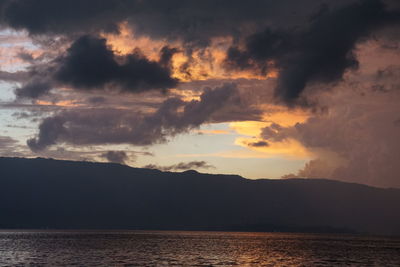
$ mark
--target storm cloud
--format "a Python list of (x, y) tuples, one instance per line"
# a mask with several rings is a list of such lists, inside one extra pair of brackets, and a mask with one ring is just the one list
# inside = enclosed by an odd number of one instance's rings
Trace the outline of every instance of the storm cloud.
[(308, 104), (304, 102), (298, 101), (307, 86), (319, 83), (321, 89), (326, 88), (327, 84), (339, 81), (347, 70), (358, 68), (358, 62), (354, 53), (357, 43), (361, 42), (376, 30), (400, 22), (400, 13), (396, 11), (388, 11), (383, 1), (375, 0), (363, 0), (338, 8), (332, 9), (325, 5), (320, 10), (311, 20), (309, 27), (286, 29), (268, 29), (250, 36), (246, 41), (244, 49), (233, 46), (228, 50), (226, 64), (228, 68), (247, 69), (253, 69), (265, 74), (273, 67), (279, 69), (278, 83), (274, 94), (280, 99), (289, 104)]
[[(317, 7), (320, 1), (312, 0), (305, 0), (300, 3), (288, 0), (276, 1), (254, 0), (247, 1), (245, 6), (241, 0), (206, 0), (202, 1), (172, 0), (167, 2), (160, 0), (75, 0), (56, 2), (49, 0), (4, 0), (0, 4), (2, 23), (16, 29), (23, 29), (28, 31), (32, 34), (78, 34), (103, 31), (108, 32), (118, 32), (118, 25), (124, 21), (128, 21), (138, 34), (143, 34), (162, 39), (181, 39), (188, 43), (199, 45), (206, 45), (212, 37), (233, 35), (239, 36), (245, 33), (250, 29), (264, 26), (268, 24), (294, 24), (304, 20), (304, 15)], [(339, 3), (344, 1), (334, 1)]]
[[(112, 50), (107, 47), (106, 43), (106, 39), (85, 35), (76, 40), (67, 51), (66, 55), (58, 59), (59, 68), (55, 75), (56, 80), (74, 87), (75, 88), (101, 88), (107, 85), (117, 84), (123, 91), (136, 91), (150, 89), (167, 89), (177, 85), (177, 80), (171, 77), (168, 68), (164, 68), (157, 62), (151, 61), (146, 58), (138, 51), (125, 56), (120, 60), (124, 62), (120, 65), (116, 60), (116, 56)], [(167, 60), (163, 57), (163, 61)]]
[(50, 89), (62, 86), (67, 86), (77, 90), (87, 90), (100, 89), (116, 90), (126, 92), (140, 92), (153, 89), (164, 91), (170, 88), (177, 86), (178, 80), (171, 77), (169, 66), (166, 61), (166, 51), (162, 51), (161, 57), (162, 62), (152, 61), (148, 59), (137, 50), (130, 54), (123, 56), (118, 56), (106, 45), (106, 39), (89, 35), (84, 35), (75, 40), (63, 55), (60, 56), (50, 62), (32, 66), (30, 71), (25, 76), (31, 77), (23, 85), (15, 90), (16, 96), (20, 98), (37, 98), (48, 93)]
[[(89, 0), (54, 3), (48, 0), (7, 0), (2, 2), (1, 11), (1, 23), (15, 29), (26, 29), (33, 35), (68, 35), (71, 40), (81, 35), (71, 46), (65, 55), (59, 56), (54, 77), (55, 81), (80, 89), (112, 87), (116, 86), (123, 91), (133, 92), (146, 90), (150, 88), (163, 90), (177, 86), (178, 81), (170, 76), (170, 61), (174, 54), (182, 49), (189, 55), (197, 48), (209, 46), (211, 39), (216, 37), (231, 38), (233, 44), (227, 52), (225, 66), (229, 71), (249, 69), (265, 74), (273, 70), (278, 70), (278, 82), (274, 92), (277, 98), (290, 105), (299, 104), (306, 105), (310, 104), (304, 96), (304, 91), (310, 86), (318, 84), (320, 89), (329, 88), (331, 84), (341, 80), (345, 72), (358, 67), (358, 61), (354, 53), (357, 44), (369, 38), (378, 31), (400, 23), (399, 8), (389, 0), (372, 0), (323, 2), (314, 0), (301, 1), (272, 1), (252, 0), (243, 5), (242, 1), (222, 0), (191, 1), (175, 0), (166, 2), (158, 0), (140, 1), (128, 1), (124, 0), (100, 1)], [(119, 59), (106, 44), (106, 40), (96, 36), (104, 32), (119, 32), (118, 26), (123, 22), (139, 36), (146, 36), (158, 40), (180, 40), (184, 44), (180, 49), (166, 46), (162, 49), (159, 62), (150, 60), (136, 51)], [(35, 84), (29, 83), (19, 90), (22, 96), (36, 96), (36, 91), (30, 94), (27, 89), (38, 88)], [(185, 68), (184, 63), (181, 67), (182, 74)]]
[(115, 23), (124, 17), (122, 3), (130, 1), (125, 1), (115, 0), (111, 1), (105, 0), (77, 0), (65, 1), (37, 0), (6, 0), (1, 2), (0, 8), (2, 9), (2, 22), (16, 29), (24, 29), (33, 34), (42, 34), (46, 33), (51, 34), (58, 33), (74, 33), (84, 31), (102, 30), (107, 31), (115, 31), (117, 28)]

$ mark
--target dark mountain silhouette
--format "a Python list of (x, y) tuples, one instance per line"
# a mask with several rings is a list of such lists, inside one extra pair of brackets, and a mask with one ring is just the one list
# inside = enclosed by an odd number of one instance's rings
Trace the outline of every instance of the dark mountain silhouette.
[(400, 235), (400, 190), (375, 188), (363, 185), (321, 179), (251, 180), (233, 175), (212, 175), (189, 171), (177, 173), (146, 169), (133, 168), (118, 164), (63, 161), (47, 159), (0, 158), (0, 228), (49, 229), (160, 229), (207, 230), (280, 231), (330, 232), (356, 232), (395, 235)]

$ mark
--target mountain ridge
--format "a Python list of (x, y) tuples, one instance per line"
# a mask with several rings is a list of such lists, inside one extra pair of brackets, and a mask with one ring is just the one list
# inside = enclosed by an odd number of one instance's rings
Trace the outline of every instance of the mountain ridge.
[(66, 161), (52, 159), (0, 158), (0, 167), (2, 174), (0, 180), (0, 228), (16, 228), (89, 229), (150, 229), (189, 230), (289, 231), (302, 232), (355, 232), (392, 235), (400, 235), (400, 216), (397, 211), (400, 201), (400, 190), (393, 188), (384, 189), (359, 184), (323, 179), (264, 179), (250, 180), (237, 175), (204, 174), (196, 171), (174, 172), (163, 172), (158, 170), (136, 168), (114, 163), (105, 163)]

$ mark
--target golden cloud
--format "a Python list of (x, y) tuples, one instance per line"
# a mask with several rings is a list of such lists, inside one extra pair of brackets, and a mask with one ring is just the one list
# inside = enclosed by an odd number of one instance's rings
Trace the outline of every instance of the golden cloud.
[(172, 72), (172, 77), (176, 78), (183, 82), (195, 81), (211, 79), (238, 79), (240, 78), (266, 80), (264, 79), (275, 78), (278, 76), (278, 70), (273, 68), (271, 63), (271, 70), (265, 75), (258, 74), (248, 70), (238, 71), (227, 71), (224, 67), (224, 63), (227, 49), (232, 45), (232, 37), (217, 37), (212, 39), (210, 45), (206, 48), (196, 48), (190, 53), (187, 52), (182, 42), (178, 41), (162, 40), (155, 40), (145, 36), (137, 36), (125, 21), (119, 25), (121, 31), (117, 34), (103, 33), (102, 37), (106, 39), (108, 44), (116, 54), (123, 55), (131, 53), (137, 48), (147, 57), (152, 60), (158, 60), (161, 49), (165, 46), (177, 48), (178, 52), (173, 55), (171, 64)]

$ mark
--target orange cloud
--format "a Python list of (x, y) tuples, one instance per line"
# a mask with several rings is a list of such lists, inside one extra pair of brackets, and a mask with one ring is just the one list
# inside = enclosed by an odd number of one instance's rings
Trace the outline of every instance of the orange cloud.
[(297, 123), (302, 123), (306, 121), (310, 116), (310, 115), (309, 111), (300, 109), (289, 109), (283, 106), (269, 105), (265, 105), (265, 110), (269, 110), (268, 111), (264, 113), (263, 118), (264, 121), (268, 121), (269, 122), (278, 124), (284, 127), (288, 127), (293, 126)]
[(255, 151), (262, 154), (266, 154), (266, 157), (270, 157), (277, 156), (291, 158), (303, 159), (307, 159), (312, 158), (313, 154), (299, 142), (293, 139), (288, 139), (284, 141), (280, 142), (268, 142), (268, 146), (251, 146), (250, 144), (255, 142), (262, 141), (255, 138), (250, 138), (242, 137), (235, 140), (235, 144)]
[(196, 132), (200, 134), (212, 135), (227, 134), (231, 134), (231, 132), (226, 130), (197, 130)]
[(68, 107), (75, 107), (80, 106), (82, 105), (75, 102), (76, 101), (68, 100), (56, 102), (53, 102), (41, 100), (37, 100), (36, 99), (35, 104), (39, 105), (50, 106)]
[(199, 80), (216, 79), (237, 79), (241, 78), (265, 80), (271, 78), (276, 78), (279, 72), (271, 66), (271, 71), (264, 75), (257, 74), (252, 71), (242, 70), (244, 71), (225, 71), (224, 64), (227, 49), (232, 45), (232, 37), (217, 37), (212, 39), (210, 45), (206, 48), (195, 49), (190, 55), (185, 52), (184, 45), (179, 41), (155, 40), (145, 36), (136, 36), (126, 22), (120, 24), (120, 34), (101, 34), (107, 40), (107, 44), (113, 49), (116, 54), (125, 55), (131, 53), (135, 48), (139, 48), (145, 56), (152, 60), (158, 61), (160, 50), (165, 46), (178, 48), (179, 51), (173, 55), (171, 64), (172, 70), (172, 76), (184, 82)]
[(194, 100), (200, 100), (201, 91), (196, 92), (191, 90), (186, 90), (170, 89), (170, 93), (178, 96), (183, 100), (188, 102)]
[(125, 55), (133, 52), (135, 48), (139, 48), (149, 59), (154, 60), (158, 60), (160, 50), (167, 44), (166, 41), (158, 40), (153, 40), (148, 37), (142, 36), (135, 36), (134, 32), (129, 27), (126, 22), (119, 24), (119, 34), (102, 34), (102, 37), (106, 39), (108, 44), (113, 50), (116, 54)]
[(263, 140), (259, 138), (262, 129), (269, 126), (273, 123), (276, 123), (284, 127), (289, 127), (293, 126), (297, 123), (301, 123), (305, 121), (309, 118), (309, 114), (305, 111), (301, 110), (289, 110), (288, 108), (279, 106), (266, 105), (263, 107), (267, 110), (263, 116), (263, 121), (251, 121), (233, 122), (229, 124), (230, 128), (243, 137), (236, 138), (235, 143), (237, 145), (252, 151), (251, 155), (258, 155), (261, 157), (268, 157), (277, 156), (293, 158), (308, 158), (312, 157), (313, 153), (303, 146), (301, 143), (294, 139), (288, 139), (278, 142), (274, 142), (268, 141), (266, 145), (262, 146), (255, 146), (251, 144), (263, 141)]
[(243, 121), (241, 122), (233, 122), (229, 124), (230, 128), (234, 130), (236, 132), (241, 135), (251, 136), (255, 137), (259, 135), (261, 131), (261, 129), (266, 127), (270, 125), (271, 124), (270, 122), (256, 121)]

